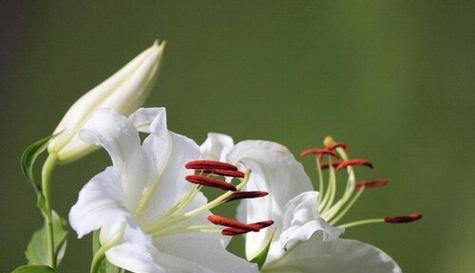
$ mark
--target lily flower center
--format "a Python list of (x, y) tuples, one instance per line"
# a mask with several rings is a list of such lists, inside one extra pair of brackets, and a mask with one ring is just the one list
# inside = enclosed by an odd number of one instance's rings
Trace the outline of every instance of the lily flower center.
[[(186, 176), (187, 182), (194, 184), (193, 188), (173, 207), (161, 217), (157, 220), (144, 226), (145, 231), (155, 237), (179, 234), (189, 232), (214, 232), (229, 236), (243, 234), (249, 232), (257, 232), (273, 224), (272, 220), (263, 221), (254, 223), (244, 223), (221, 216), (212, 214), (206, 218), (211, 224), (194, 224), (191, 220), (197, 217), (202, 217), (211, 210), (227, 202), (243, 199), (258, 198), (268, 195), (268, 192), (258, 191), (240, 191), (248, 183), (251, 171), (247, 170), (241, 171), (234, 165), (218, 161), (204, 160), (196, 160), (186, 163), (185, 168), (194, 170), (194, 174)], [(208, 187), (217, 189), (223, 191), (218, 197), (197, 208), (189, 209), (192, 202), (196, 196), (204, 187)]]
[[(315, 156), (316, 170), (318, 174), (319, 188), (319, 196), (318, 209), (322, 218), (331, 225), (335, 225), (339, 227), (346, 228), (367, 224), (378, 223), (406, 223), (418, 220), (422, 218), (421, 214), (417, 212), (402, 216), (388, 216), (380, 218), (367, 219), (341, 224), (340, 221), (349, 211), (366, 189), (381, 187), (385, 186), (390, 182), (386, 179), (382, 178), (357, 181), (355, 173), (356, 167), (365, 167), (373, 169), (373, 165), (369, 160), (362, 158), (355, 158), (351, 159), (348, 154), (348, 145), (335, 142), (332, 137), (326, 137), (324, 141), (324, 147), (305, 150), (300, 154), (302, 157), (311, 155)], [(347, 174), (346, 184), (341, 194), (341, 196), (337, 197), (338, 182), (337, 181), (337, 171), (346, 170)], [(325, 182), (323, 171), (328, 169), (327, 182)]]

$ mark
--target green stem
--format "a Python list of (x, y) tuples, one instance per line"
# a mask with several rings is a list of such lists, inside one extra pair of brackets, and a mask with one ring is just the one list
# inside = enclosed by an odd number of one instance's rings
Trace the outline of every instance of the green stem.
[(124, 232), (126, 228), (126, 224), (125, 222), (121, 224), (121, 225), (111, 240), (101, 245), (101, 246), (94, 255), (91, 264), (90, 269), (90, 273), (97, 273), (100, 265), (105, 256), (106, 251), (117, 244), (122, 238)]
[(45, 207), (46, 211), (44, 215), (46, 226), (47, 233), (48, 255), (49, 266), (56, 269), (56, 259), (54, 243), (53, 218), (52, 210), (51, 183), (52, 174), (56, 165), (57, 160), (56, 155), (50, 154), (46, 160), (43, 166), (42, 171), (42, 185), (43, 193), (45, 200)]

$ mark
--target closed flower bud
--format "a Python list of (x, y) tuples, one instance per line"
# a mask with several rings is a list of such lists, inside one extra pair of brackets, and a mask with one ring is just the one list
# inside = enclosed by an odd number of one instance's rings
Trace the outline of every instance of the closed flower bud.
[(60, 163), (66, 163), (78, 159), (95, 149), (94, 145), (84, 143), (79, 139), (78, 134), (79, 130), (87, 123), (95, 110), (102, 108), (107, 108), (119, 113), (127, 116), (142, 106), (147, 97), (156, 78), (160, 61), (162, 57), (165, 43), (159, 43), (157, 39), (152, 46), (141, 53), (109, 78), (85, 94), (74, 103), (67, 112), (53, 133), (58, 135), (50, 142), (48, 149), (49, 153), (55, 155)]

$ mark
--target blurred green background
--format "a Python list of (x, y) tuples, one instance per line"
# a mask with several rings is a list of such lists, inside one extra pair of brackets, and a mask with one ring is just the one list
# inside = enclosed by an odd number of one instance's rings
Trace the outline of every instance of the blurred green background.
[[(167, 40), (168, 44), (160, 78), (146, 105), (167, 107), (169, 128), (202, 142), (208, 131), (226, 132), (238, 140), (253, 138), (274, 140), (285, 144), (296, 154), (303, 149), (320, 145), (324, 136), (330, 134), (351, 144), (353, 156), (371, 158), (377, 167), (373, 172), (363, 172), (363, 177), (388, 177), (392, 182), (389, 187), (368, 192), (345, 220), (421, 211), (425, 215), (422, 221), (406, 225), (375, 225), (349, 229), (345, 236), (373, 244), (383, 249), (398, 261), (406, 273), (472, 272), (475, 266), (474, 169), (475, 60), (475, 4), (471, 1), (89, 1), (2, 1), (0, 5), (1, 53), (0, 162), (2, 178), (0, 205), (0, 272), (8, 272), (25, 261), (23, 252), (31, 233), (41, 225), (41, 218), (35, 209), (32, 191), (19, 171), (18, 157), (28, 144), (52, 132), (67, 109), (77, 98), (107, 77), (158, 38)], [(62, 215), (66, 215), (82, 185), (110, 162), (102, 150), (74, 164), (58, 168), (54, 176), (55, 205)], [(69, 250), (62, 266), (62, 272), (87, 272), (90, 260), (90, 238), (77, 241), (71, 232)], [(310, 159), (304, 163), (311, 172)]]

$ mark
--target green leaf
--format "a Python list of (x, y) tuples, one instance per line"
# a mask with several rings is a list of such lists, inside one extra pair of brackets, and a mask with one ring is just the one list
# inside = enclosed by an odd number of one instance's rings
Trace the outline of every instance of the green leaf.
[(52, 268), (48, 266), (40, 265), (25, 265), (17, 268), (11, 273), (56, 273), (56, 271)]
[[(123, 271), (122, 269), (114, 265), (109, 262), (104, 257), (100, 263), (97, 273), (122, 273)], [(99, 238), (100, 234), (100, 231), (95, 231), (93, 234), (93, 238), (92, 249), (94, 255), (98, 250), (99, 250), (101, 246)]]
[(42, 192), (41, 186), (35, 182), (33, 170), (34, 164), (39, 155), (44, 152), (47, 148), (49, 141), (56, 135), (52, 135), (39, 140), (28, 146), (21, 156), (21, 170), (24, 176), (27, 178), (34, 190), (37, 198), (37, 206), (44, 212), (44, 198)]
[(256, 263), (258, 265), (259, 269), (261, 269), (265, 262), (269, 251), (270, 250), (270, 246), (272, 241), (273, 235), (272, 235), (268, 241), (266, 245), (259, 254), (258, 254), (253, 258), (249, 261), (252, 263)]
[[(45, 223), (42, 228), (36, 231), (33, 235), (28, 245), (26, 250), (25, 255), (28, 261), (28, 265), (41, 265), (48, 264), (48, 247), (46, 223)], [(67, 243), (67, 222), (62, 218), (54, 211), (52, 212), (53, 218), (53, 230), (54, 244), (56, 260), (56, 264), (59, 265), (64, 255), (66, 249)]]

